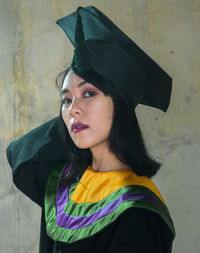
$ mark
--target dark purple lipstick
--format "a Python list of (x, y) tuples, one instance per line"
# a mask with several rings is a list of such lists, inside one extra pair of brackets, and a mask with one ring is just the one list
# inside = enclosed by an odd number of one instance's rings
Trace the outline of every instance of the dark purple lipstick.
[(73, 133), (77, 133), (81, 131), (86, 129), (87, 127), (88, 129), (88, 126), (83, 124), (84, 123), (82, 123), (78, 121), (78, 122), (73, 123), (72, 126), (71, 130)]

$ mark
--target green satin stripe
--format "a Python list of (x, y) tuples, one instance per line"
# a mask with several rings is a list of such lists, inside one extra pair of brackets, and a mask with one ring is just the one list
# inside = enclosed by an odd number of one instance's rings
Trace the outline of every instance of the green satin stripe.
[[(65, 167), (65, 163), (63, 162), (58, 162), (60, 163), (56, 163), (53, 167), (50, 173), (47, 183), (46, 192), (45, 190), (45, 195), (49, 197), (52, 195), (53, 192), (54, 196), (57, 192), (57, 191), (59, 184), (62, 173)], [(56, 193), (55, 191), (56, 189)], [(56, 197), (55, 195), (54, 197)]]
[(56, 196), (60, 179), (63, 169), (64, 171), (65, 164), (63, 163), (58, 163), (54, 165), (51, 171), (48, 179), (46, 188), (45, 193), (44, 203), (45, 207), (45, 219), (47, 223), (47, 226), (50, 230), (52, 225), (54, 227), (53, 222), (54, 224), (54, 217), (56, 217)]
[[(69, 193), (69, 199), (66, 206), (65, 204), (64, 212), (69, 215), (76, 216), (87, 216), (104, 207), (119, 197), (122, 193), (139, 193), (151, 196), (158, 201), (160, 206), (155, 205), (154, 203), (141, 200), (127, 200), (122, 202), (113, 212), (98, 220), (94, 223), (87, 227), (79, 228), (75, 230), (60, 227), (57, 225), (56, 208), (56, 195), (59, 183), (60, 178), (63, 170), (63, 164), (59, 164), (53, 168), (48, 180), (45, 197), (45, 214), (47, 226), (47, 233), (52, 239), (64, 242), (71, 243), (91, 236), (101, 231), (107, 227), (111, 223), (118, 218), (119, 215), (129, 208), (142, 208), (147, 209), (156, 213), (160, 215), (166, 223), (170, 229), (173, 234), (175, 235), (174, 227), (165, 213), (166, 212), (169, 214), (167, 207), (163, 203), (155, 194), (145, 187), (139, 186), (126, 186), (109, 195), (106, 199), (95, 203), (84, 203), (78, 204), (70, 200), (72, 194), (76, 187), (78, 183), (73, 184), (70, 188)], [(165, 212), (161, 209), (164, 208)]]
[(80, 228), (75, 230), (72, 230), (60, 227), (56, 224), (56, 218), (54, 221), (50, 226), (47, 223), (47, 232), (50, 237), (54, 240), (69, 243), (77, 242), (78, 241), (89, 237), (103, 230), (116, 220), (117, 217), (127, 209), (132, 207), (132, 203), (128, 202), (130, 203), (123, 203), (123, 205), (119, 205), (116, 210), (112, 213), (95, 222), (95, 223), (87, 227)]

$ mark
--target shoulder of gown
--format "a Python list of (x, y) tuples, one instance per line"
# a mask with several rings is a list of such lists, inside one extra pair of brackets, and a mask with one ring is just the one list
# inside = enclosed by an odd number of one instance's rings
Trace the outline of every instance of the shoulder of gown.
[(123, 213), (119, 218), (114, 225), (112, 236), (112, 240), (110, 246), (109, 252), (123, 252), (123, 251), (127, 252), (148, 253), (171, 253), (172, 242), (174, 238), (172, 234), (169, 232), (168, 228), (161, 218), (156, 214), (148, 210), (136, 208), (131, 208)]

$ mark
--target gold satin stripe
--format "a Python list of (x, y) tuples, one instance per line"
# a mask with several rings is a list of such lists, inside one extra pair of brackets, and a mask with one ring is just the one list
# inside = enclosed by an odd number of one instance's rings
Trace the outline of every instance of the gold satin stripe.
[(90, 164), (82, 176), (76, 188), (71, 197), (71, 200), (77, 203), (92, 203), (100, 201), (104, 199), (117, 190), (125, 186), (130, 185), (138, 185), (143, 186), (147, 188), (157, 195), (165, 205), (165, 202), (156, 186), (155, 185), (152, 180), (145, 176), (139, 176), (135, 174), (132, 170), (123, 170), (104, 172), (97, 172), (93, 171)]

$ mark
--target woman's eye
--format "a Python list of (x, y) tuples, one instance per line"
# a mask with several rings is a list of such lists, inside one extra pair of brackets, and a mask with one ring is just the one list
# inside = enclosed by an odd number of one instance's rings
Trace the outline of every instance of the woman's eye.
[[(87, 98), (91, 97), (96, 95), (97, 93), (93, 91), (88, 91), (84, 92), (83, 96)], [(72, 99), (68, 98), (63, 98), (62, 100), (62, 104), (65, 105), (67, 105), (72, 102)]]
[(71, 101), (71, 99), (67, 98), (65, 98), (61, 101), (63, 102), (61, 103), (66, 105), (70, 103)]
[(86, 91), (84, 94), (85, 97), (90, 97), (96, 95), (96, 92), (90, 91)]

